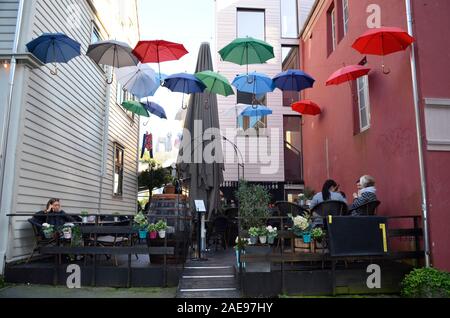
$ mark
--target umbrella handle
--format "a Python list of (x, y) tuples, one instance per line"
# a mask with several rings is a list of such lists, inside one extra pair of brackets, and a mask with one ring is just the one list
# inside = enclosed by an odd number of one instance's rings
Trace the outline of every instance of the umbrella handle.
[(383, 63), (382, 68), (382, 70), (383, 74), (387, 75), (391, 73), (391, 69), (389, 68), (386, 69), (386, 67)]
[(111, 79), (107, 79), (106, 82), (109, 86), (110, 85), (114, 82), (114, 76), (112, 73)]
[(151, 119), (147, 120), (147, 122), (143, 123), (144, 128), (145, 127), (149, 124), (150, 120)]
[(55, 69), (54, 70), (50, 70), (50, 74), (54, 76), (57, 76), (58, 74), (58, 69), (55, 65)]

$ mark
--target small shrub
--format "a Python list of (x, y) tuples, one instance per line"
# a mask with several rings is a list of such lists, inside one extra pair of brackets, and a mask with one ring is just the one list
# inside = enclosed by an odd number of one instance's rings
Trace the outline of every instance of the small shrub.
[(423, 268), (421, 269), (416, 269), (406, 276), (401, 284), (403, 297), (414, 298), (446, 298), (450, 297), (450, 273), (444, 272), (431, 268)]

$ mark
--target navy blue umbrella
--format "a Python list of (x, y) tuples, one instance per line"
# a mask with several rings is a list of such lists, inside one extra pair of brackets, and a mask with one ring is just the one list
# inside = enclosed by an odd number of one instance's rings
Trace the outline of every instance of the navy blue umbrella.
[(288, 70), (278, 75), (273, 79), (276, 87), (283, 91), (296, 91), (298, 92), (304, 89), (308, 88), (312, 88), (316, 80), (309, 75), (299, 70)]
[[(34, 55), (42, 62), (46, 64), (49, 63), (66, 63), (81, 54), (81, 45), (77, 42), (66, 35), (61, 33), (44, 33), (44, 34), (33, 40), (27, 44), (28, 51)], [(55, 65), (55, 71), (51, 71), (52, 75), (57, 75), (57, 69)]]
[[(205, 91), (206, 85), (200, 80), (192, 74), (183, 73), (179, 73), (170, 76), (165, 79), (163, 86), (167, 88), (173, 92), (178, 92), (186, 94), (201, 93)], [(183, 97), (182, 108), (185, 109), (184, 102), (184, 94)]]
[(164, 109), (159, 105), (153, 102), (151, 102), (147, 101), (146, 103), (142, 103), (145, 109), (150, 113), (162, 119), (167, 119), (167, 116)]

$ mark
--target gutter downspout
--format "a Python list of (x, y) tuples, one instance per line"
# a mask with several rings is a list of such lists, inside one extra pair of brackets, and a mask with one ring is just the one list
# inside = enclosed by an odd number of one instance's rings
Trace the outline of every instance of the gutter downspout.
[[(418, 144), (419, 165), (421, 182), (422, 206), (423, 225), (424, 237), (425, 261), (426, 267), (431, 267), (430, 258), (429, 236), (428, 221), (428, 209), (426, 177), (424, 159), (422, 132), (420, 116), (420, 102), (418, 84), (417, 76), (416, 59), (415, 50), (416, 46), (414, 42), (411, 47), (411, 57), (410, 55), (413, 94), (416, 124), (416, 128)], [(411, 0), (405, 0), (408, 29), (408, 33), (412, 36), (414, 36), (412, 9)]]
[[(1, 134), (0, 147), (0, 224), (1, 228), (0, 231), (1, 235), (0, 240), (0, 274), (3, 274), (6, 261), (6, 256), (8, 245), (9, 225), (9, 221), (6, 216), (9, 211), (3, 211), (2, 208), (4, 205), (3, 196), (3, 192), (5, 180), (5, 171), (6, 159), (8, 152), (8, 144), (10, 125), (13, 96), (17, 62), (16, 57), (18, 50), (21, 30), (24, 7), (24, 0), (20, 0), (18, 8), (18, 12), (16, 21), (15, 36), (13, 44), (10, 66), (8, 99), (3, 120), (3, 126)], [(10, 200), (12, 198), (6, 198)]]

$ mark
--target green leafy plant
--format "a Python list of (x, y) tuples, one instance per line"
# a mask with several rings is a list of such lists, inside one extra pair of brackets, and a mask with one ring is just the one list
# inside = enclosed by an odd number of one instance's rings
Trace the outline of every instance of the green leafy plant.
[(265, 188), (260, 185), (252, 185), (245, 181), (241, 181), (239, 188), (236, 194), (239, 204), (239, 215), (241, 218), (241, 225), (244, 230), (247, 230), (253, 227), (260, 227), (265, 225), (267, 220), (270, 216), (268, 208), (270, 201), (270, 194)]
[(268, 236), (268, 232), (269, 233), (266, 227), (265, 226), (263, 227), (258, 228), (258, 236), (261, 237)]
[(79, 247), (84, 246), (84, 243), (82, 234), (81, 230), (79, 226), (74, 226), (71, 231), (72, 231), (71, 246), (74, 247)]
[(158, 231), (155, 224), (154, 225), (153, 223), (149, 225), (148, 228), (148, 232), (152, 233), (153, 232), (158, 232)]
[(87, 217), (89, 214), (90, 213), (86, 210), (82, 210), (80, 214), (82, 217)]
[(147, 161), (149, 168), (139, 174), (138, 179), (139, 187), (144, 187), (148, 189), (149, 193), (149, 201), (152, 202), (152, 194), (154, 189), (160, 188), (167, 184), (172, 183), (172, 178), (168, 170), (168, 169), (162, 167), (157, 161), (151, 159)]
[(318, 227), (316, 227), (311, 231), (311, 235), (312, 239), (320, 243), (323, 239), (325, 237), (325, 233), (322, 228)]
[(265, 229), (267, 229), (267, 236), (270, 238), (276, 238), (278, 235), (278, 231), (276, 227), (269, 226)]
[(237, 251), (244, 251), (248, 244), (248, 240), (244, 238), (237, 237), (236, 240), (236, 246), (233, 248)]
[(288, 215), (292, 220), (294, 224), (292, 230), (296, 236), (300, 237), (306, 234), (311, 233), (312, 228), (312, 224), (310, 218), (306, 215), (293, 217), (292, 215)]
[(50, 237), (55, 233), (55, 229), (54, 225), (48, 224), (49, 223), (45, 223), (43, 224), (42, 225), (42, 230), (44, 234), (46, 237)]
[(160, 232), (158, 231), (166, 231), (168, 227), (166, 222), (162, 220), (161, 220), (157, 222), (155, 226), (156, 230), (156, 231)]
[(252, 237), (258, 237), (260, 232), (259, 228), (257, 227), (251, 227), (248, 232), (249, 236)]
[(134, 218), (134, 222), (135, 226), (141, 230), (145, 230), (148, 226), (148, 224), (149, 224), (146, 216), (141, 212), (139, 212)]
[(401, 293), (403, 297), (414, 298), (450, 298), (450, 273), (445, 272), (432, 268), (423, 268), (421, 269), (416, 269), (406, 276), (402, 282), (401, 286), (402, 290)]

